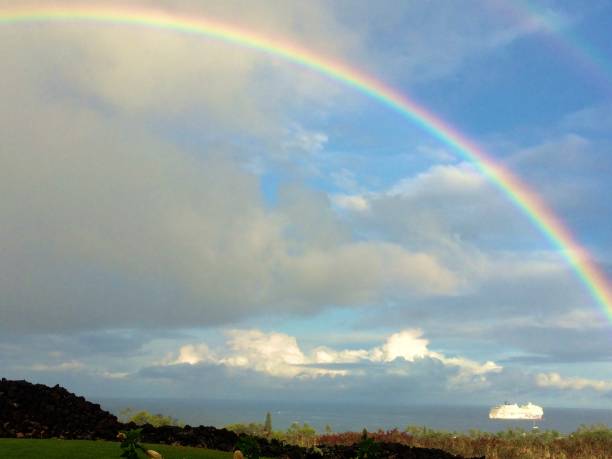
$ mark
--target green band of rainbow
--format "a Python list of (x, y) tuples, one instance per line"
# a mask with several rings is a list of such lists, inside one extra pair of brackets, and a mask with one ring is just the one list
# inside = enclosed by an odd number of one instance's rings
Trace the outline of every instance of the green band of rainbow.
[(278, 56), (328, 76), (369, 96), (393, 109), (469, 160), (520, 209), (525, 213), (532, 222), (562, 254), (608, 318), (612, 320), (612, 291), (604, 275), (585, 249), (580, 246), (570, 232), (536, 194), (507, 169), (496, 163), (490, 155), (455, 129), (409, 98), (369, 76), (339, 62), (330, 60), (288, 42), (272, 40), (257, 34), (226, 24), (206, 19), (172, 15), (159, 11), (118, 7), (67, 6), (63, 7), (13, 7), (0, 10), (0, 24), (63, 22), (79, 21), (120, 24), (153, 28), (209, 37)]

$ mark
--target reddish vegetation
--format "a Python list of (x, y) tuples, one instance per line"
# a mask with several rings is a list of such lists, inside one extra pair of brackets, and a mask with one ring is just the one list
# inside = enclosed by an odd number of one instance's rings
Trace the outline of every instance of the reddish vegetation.
[[(421, 448), (435, 448), (466, 457), (484, 456), (488, 459), (612, 459), (612, 429), (602, 425), (583, 426), (571, 435), (563, 436), (553, 430), (538, 433), (510, 430), (495, 434), (475, 431), (468, 434), (459, 434), (444, 432), (438, 432), (424, 428), (417, 428), (412, 432), (404, 432), (396, 429), (369, 433), (369, 437), (378, 442), (391, 442)], [(354, 432), (320, 435), (317, 440), (321, 445), (349, 445), (359, 441), (362, 434)]]

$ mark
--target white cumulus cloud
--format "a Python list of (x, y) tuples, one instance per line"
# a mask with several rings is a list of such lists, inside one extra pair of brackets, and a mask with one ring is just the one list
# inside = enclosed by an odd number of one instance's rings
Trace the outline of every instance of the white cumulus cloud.
[[(279, 332), (266, 333), (259, 330), (233, 330), (226, 332), (227, 338), (226, 346), (216, 352), (212, 352), (206, 344), (185, 345), (180, 348), (178, 356), (171, 364), (211, 364), (252, 370), (276, 377), (285, 378), (308, 378), (324, 376), (332, 376), (337, 377), (353, 375), (360, 371), (351, 368), (351, 364), (382, 365), (383, 370), (395, 374), (404, 372), (396, 364), (410, 364), (420, 360), (429, 359), (436, 361), (447, 367), (453, 367), (458, 370), (449, 380), (450, 384), (466, 383), (474, 380), (484, 382), (486, 373), (499, 373), (503, 368), (491, 361), (481, 363), (461, 357), (448, 357), (441, 353), (429, 350), (429, 341), (422, 336), (422, 331), (417, 329), (408, 329), (390, 335), (382, 345), (367, 349), (333, 349), (323, 346), (316, 347), (309, 352), (302, 351), (295, 337)], [(340, 365), (343, 369), (335, 369), (329, 365)]]

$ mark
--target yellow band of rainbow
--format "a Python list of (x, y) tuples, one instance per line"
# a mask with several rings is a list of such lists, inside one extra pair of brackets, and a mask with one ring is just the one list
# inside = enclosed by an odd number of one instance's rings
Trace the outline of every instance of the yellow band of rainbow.
[(400, 93), (362, 72), (336, 61), (331, 60), (289, 42), (269, 39), (261, 35), (226, 24), (202, 18), (187, 17), (148, 9), (133, 9), (123, 6), (102, 7), (98, 6), (71, 6), (61, 7), (18, 7), (0, 8), (0, 24), (64, 22), (90, 22), (119, 24), (152, 28), (208, 37), (271, 54), (301, 65), (334, 79), (363, 93), (393, 109), (472, 162), (478, 170), (505, 194), (558, 249), (608, 318), (612, 320), (612, 290), (605, 276), (586, 250), (578, 244), (569, 230), (531, 189), (509, 170), (496, 163), (492, 156), (451, 126), (405, 95)]

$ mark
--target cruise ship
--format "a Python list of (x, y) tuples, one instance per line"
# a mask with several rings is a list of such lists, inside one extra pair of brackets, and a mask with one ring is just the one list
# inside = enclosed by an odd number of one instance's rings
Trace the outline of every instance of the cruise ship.
[(530, 402), (528, 404), (520, 406), (516, 404), (511, 404), (506, 402), (502, 405), (494, 406), (489, 413), (489, 419), (508, 419), (531, 420), (540, 420), (543, 416), (543, 408)]

